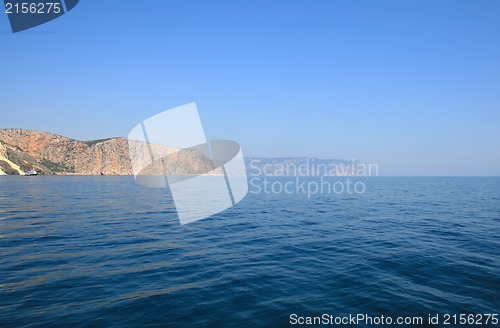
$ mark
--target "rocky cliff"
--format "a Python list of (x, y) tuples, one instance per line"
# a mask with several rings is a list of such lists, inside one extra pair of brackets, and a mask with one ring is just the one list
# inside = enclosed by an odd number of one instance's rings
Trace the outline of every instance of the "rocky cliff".
[[(130, 157), (129, 144), (133, 151), (139, 154), (133, 161), (142, 169), (136, 174), (143, 175), (197, 175), (209, 172), (217, 176), (224, 173), (199, 151), (190, 149), (179, 151), (179, 149), (129, 140), (121, 137), (86, 141), (79, 141), (62, 136), (40, 131), (19, 129), (0, 129), (0, 175), (22, 175), (33, 167), (40, 174), (113, 175), (133, 175)], [(371, 169), (367, 170), (365, 165), (358, 161), (330, 160), (292, 157), (288, 158), (269, 158), (245, 157), (248, 176), (362, 176), (371, 175)], [(162, 160), (150, 164), (151, 152)]]
[[(32, 166), (41, 174), (113, 175), (133, 175), (129, 153), (129, 144), (127, 139), (121, 137), (88, 141), (79, 141), (62, 136), (40, 131), (19, 129), (0, 129), (0, 174), (24, 174), (26, 167)], [(202, 153), (195, 151), (183, 151), (177, 156), (169, 156), (169, 162), (165, 164), (170, 174), (179, 175), (188, 175), (195, 171), (203, 171), (207, 172), (213, 169), (214, 165)]]
[(42, 164), (38, 163), (34, 158), (25, 153), (21, 151), (16, 147), (0, 141), (0, 175), (22, 175), (34, 167), (40, 174), (53, 174), (47, 167)]

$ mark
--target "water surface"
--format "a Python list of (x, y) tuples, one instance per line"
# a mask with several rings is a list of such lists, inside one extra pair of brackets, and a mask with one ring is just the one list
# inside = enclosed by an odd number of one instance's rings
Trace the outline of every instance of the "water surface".
[(59, 327), (128, 327), (151, 326), (176, 327), (290, 327), (289, 314), (311, 316), (326, 313), (341, 315), (364, 313), (375, 315), (426, 315), (430, 313), (500, 313), (500, 178), (371, 178), (364, 180), (367, 188), (365, 194), (322, 194), (308, 198), (302, 194), (250, 194), (233, 208), (207, 219), (183, 226), (179, 225), (173, 203), (166, 190), (150, 189), (138, 186), (131, 177), (0, 177), (0, 327)]

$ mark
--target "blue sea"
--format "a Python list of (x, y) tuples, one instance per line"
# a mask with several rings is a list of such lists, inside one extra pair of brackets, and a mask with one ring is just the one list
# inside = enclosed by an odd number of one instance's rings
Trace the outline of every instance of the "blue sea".
[[(132, 177), (88, 177), (66, 176), (10, 177), (0, 177), (0, 327), (300, 327), (296, 318), (318, 317), (326, 314), (338, 317), (361, 314), (374, 317), (424, 317), (423, 324), (393, 325), (376, 325), (365, 322), (341, 326), (358, 326), (429, 327), (428, 316), (439, 315), (439, 327), (455, 327), (459, 324), (443, 324), (445, 315), (464, 314), (500, 314), (500, 178), (477, 177), (360, 178), (366, 185), (365, 193), (317, 194), (310, 196), (300, 193), (250, 193), (236, 206), (209, 218), (186, 225), (179, 225), (173, 202), (167, 190), (146, 188), (136, 184)], [(468, 324), (462, 327), (497, 326), (483, 320), (482, 325)], [(282, 182), (292, 178), (267, 178)]]

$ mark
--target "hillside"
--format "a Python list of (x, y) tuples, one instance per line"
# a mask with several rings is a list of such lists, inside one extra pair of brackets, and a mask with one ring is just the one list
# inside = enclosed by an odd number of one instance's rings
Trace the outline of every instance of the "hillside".
[(22, 175), (32, 167), (35, 167), (40, 174), (54, 174), (47, 167), (42, 164), (38, 163), (34, 158), (25, 153), (21, 151), (16, 147), (0, 141), (0, 175)]
[[(88, 175), (133, 175), (130, 159), (128, 139), (121, 137), (87, 141), (79, 141), (62, 136), (40, 131), (19, 129), (0, 129), (0, 174), (24, 174), (25, 170), (22, 164), (33, 165), (40, 174), (65, 174)], [(211, 171), (214, 167), (213, 163), (199, 152), (195, 151), (184, 151), (175, 156), (170, 156), (166, 166), (170, 174), (179, 175), (188, 175), (195, 171)]]
[[(0, 175), (22, 175), (33, 166), (40, 174), (49, 175), (53, 174), (98, 175), (133, 175), (129, 152), (129, 140), (121, 137), (84, 141), (79, 141), (55, 134), (33, 130), (15, 129), (0, 129)], [(246, 157), (245, 162), (247, 170), (249, 176), (344, 176), (361, 175), (358, 169), (361, 164), (357, 161), (334, 160), (296, 157), (270, 158)], [(170, 154), (164, 157), (164, 169), (154, 171), (154, 167), (146, 166), (142, 173), (150, 175), (162, 174), (167, 171), (169, 175), (194, 175), (215, 170), (215, 165), (199, 151), (191, 150), (176, 151), (178, 149), (157, 145), (150, 145), (156, 153)], [(150, 156), (144, 156), (141, 163), (147, 161)], [(217, 170), (214, 174), (219, 175), (223, 171)]]

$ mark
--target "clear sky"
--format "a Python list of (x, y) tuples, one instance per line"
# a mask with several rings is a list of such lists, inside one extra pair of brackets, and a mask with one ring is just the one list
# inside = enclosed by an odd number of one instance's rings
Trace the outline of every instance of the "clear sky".
[(6, 14), (0, 14), (0, 128), (21, 128), (42, 130), (84, 140), (125, 135), (139, 122), (164, 110), (191, 102), (196, 102), (208, 139), (233, 139), (241, 144), (245, 155), (270, 157), (293, 156), (352, 159), (378, 164), (382, 175), (500, 175), (500, 1), (422, 1), (347, 1), (161, 1), (96, 1), (82, 0), (71, 12), (53, 21), (30, 30), (12, 34)]

